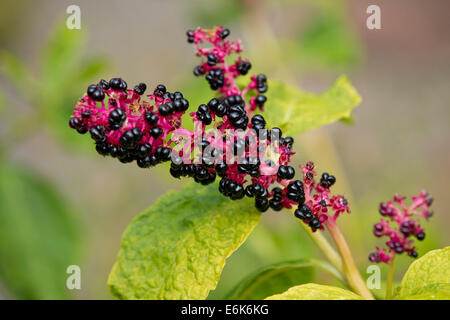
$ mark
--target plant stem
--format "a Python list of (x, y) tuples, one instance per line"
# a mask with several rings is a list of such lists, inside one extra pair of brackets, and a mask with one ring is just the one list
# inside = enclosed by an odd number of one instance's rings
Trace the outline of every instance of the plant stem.
[(395, 255), (393, 255), (389, 264), (388, 274), (386, 286), (386, 295), (385, 299), (388, 300), (392, 299), (392, 286), (394, 271), (394, 265)]
[(327, 239), (326, 239), (322, 233), (318, 232), (312, 232), (311, 228), (306, 224), (301, 221), (300, 220), (300, 224), (312, 240), (321, 250), (333, 266), (343, 275), (344, 275), (343, 263), (341, 257), (331, 245)]
[(368, 300), (374, 300), (374, 298), (370, 291), (367, 288), (364, 281), (361, 276), (356, 266), (347, 243), (344, 238), (341, 232), (336, 223), (333, 219), (329, 219), (326, 223), (326, 225), (337, 247), (343, 263), (343, 269), (349, 286), (352, 290), (360, 295), (364, 298)]

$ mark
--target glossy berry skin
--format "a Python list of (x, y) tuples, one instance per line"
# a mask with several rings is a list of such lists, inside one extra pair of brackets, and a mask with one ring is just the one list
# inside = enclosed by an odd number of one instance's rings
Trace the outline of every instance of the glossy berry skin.
[(220, 36), (222, 40), (223, 40), (229, 36), (230, 34), (230, 30), (228, 29), (224, 29), (220, 32)]
[(292, 148), (294, 141), (295, 140), (291, 137), (287, 137), (283, 138), (282, 144), (285, 146), (286, 146), (290, 149)]
[(163, 132), (161, 128), (157, 127), (152, 127), (154, 128), (151, 128), (149, 132), (151, 136), (155, 138), (159, 138), (162, 134)]
[(162, 104), (158, 107), (158, 111), (159, 115), (164, 116), (166, 116), (174, 112), (174, 107), (172, 103), (168, 102), (164, 104)]
[(101, 88), (105, 90), (109, 90), (110, 89), (109, 82), (105, 81), (107, 80), (101, 79), (98, 84)]
[(266, 124), (266, 122), (262, 115), (256, 115), (254, 116), (253, 116), (251, 120), (252, 128), (256, 130), (261, 130), (265, 128)]
[(110, 146), (105, 142), (101, 142), (96, 144), (96, 151), (101, 155), (105, 156), (109, 154), (110, 152)]
[(123, 79), (119, 78), (113, 78), (109, 81), (109, 85), (111, 89), (118, 91), (123, 91), (127, 90), (127, 84)]
[(196, 114), (199, 120), (205, 124), (206, 125), (212, 124), (211, 123), (212, 121), (212, 117), (209, 109), (207, 105), (203, 104), (199, 106), (197, 111)]
[(103, 91), (102, 86), (93, 84), (88, 87), (87, 92), (88, 96), (95, 101), (101, 101), (105, 98), (105, 94)]
[(270, 198), (269, 203), (270, 206), (273, 210), (278, 211), (282, 210), (283, 206), (281, 201), (276, 201), (279, 199), (271, 199)]
[(306, 205), (304, 204), (300, 206), (295, 210), (294, 215), (298, 218), (305, 221), (310, 221), (313, 219), (313, 215), (311, 209)]
[(111, 130), (116, 130), (121, 128), (123, 124), (126, 120), (126, 114), (121, 108), (117, 108), (113, 110), (112, 110), (109, 115), (109, 119), (108, 119)]
[(278, 170), (277, 174), (278, 178), (283, 179), (292, 179), (295, 175), (295, 171), (293, 167), (289, 166), (285, 166), (281, 165)]
[(247, 61), (242, 61), (238, 64), (237, 69), (237, 71), (242, 75), (246, 75), (251, 68), (251, 63)]
[(221, 69), (211, 69), (205, 77), (206, 79), (209, 83), (210, 87), (212, 90), (216, 90), (224, 86), (224, 80), (225, 78), (223, 73)]
[(210, 66), (215, 66), (218, 61), (219, 61), (219, 57), (217, 55), (210, 53), (209, 55), (208, 53), (207, 60), (207, 65)]
[(121, 146), (126, 149), (130, 149), (135, 147), (139, 142), (142, 138), (142, 133), (139, 129), (135, 128), (133, 128), (133, 129), (125, 131), (121, 137), (120, 140), (120, 146)]
[(309, 222), (309, 226), (314, 229), (319, 229), (321, 228), (321, 224), (320, 220), (316, 217), (315, 217)]
[(205, 74), (206, 73), (203, 67), (201, 66), (196, 66), (193, 71), (194, 75), (198, 77), (199, 76), (201, 76)]
[(268, 90), (267, 79), (265, 75), (263, 74), (261, 74), (257, 76), (257, 90), (259, 93), (263, 93), (267, 91)]
[(269, 201), (266, 199), (255, 199), (255, 206), (259, 211), (264, 212), (268, 210), (269, 208)]
[(416, 235), (417, 239), (420, 241), (424, 240), (425, 238), (425, 234), (424, 232), (420, 232), (420, 233)]
[(225, 105), (221, 103), (218, 99), (214, 98), (208, 102), (208, 106), (212, 112), (216, 115), (220, 117), (222, 117), (227, 114), (227, 109)]
[(327, 174), (329, 173), (323, 173), (321, 177), (320, 182), (323, 187), (328, 188), (332, 186), (336, 181), (335, 177), (332, 175)]
[(151, 111), (146, 111), (144, 117), (145, 117), (145, 121), (152, 126), (157, 124), (159, 120), (159, 117)]
[(163, 97), (164, 95), (167, 91), (166, 86), (162, 84), (158, 84), (160, 85), (157, 85), (153, 93), (154, 95), (159, 97)]
[(139, 95), (143, 95), (145, 92), (147, 88), (146, 84), (144, 83), (140, 83), (134, 87), (134, 92)]
[(228, 165), (225, 163), (218, 163), (220, 164), (216, 164), (215, 169), (216, 173), (221, 177), (223, 177), (228, 169)]
[(176, 112), (177, 111), (184, 111), (188, 110), (189, 106), (189, 101), (183, 98), (179, 98), (181, 99), (175, 99), (173, 103)]
[(86, 126), (85, 124), (80, 118), (76, 117), (72, 117), (69, 122), (69, 126), (74, 129), (78, 131), (77, 132), (81, 134), (85, 134), (88, 131)]
[(286, 197), (289, 199), (301, 204), (305, 201), (305, 197), (304, 193), (303, 184), (300, 180), (296, 180), (292, 182), (287, 186), (287, 190)]
[(189, 43), (193, 43), (194, 41), (194, 30), (188, 30), (186, 33), (187, 38), (187, 42)]
[(228, 121), (230, 121), (234, 128), (239, 129), (245, 130), (249, 121), (247, 114), (244, 108), (245, 102), (240, 95), (233, 95), (228, 97), (224, 100), (224, 104), (227, 110)]
[(261, 108), (263, 107), (267, 100), (267, 97), (263, 95), (259, 94), (258, 94), (255, 99), (255, 103)]
[(95, 126), (97, 127), (92, 127), (89, 131), (92, 138), (95, 142), (104, 142), (106, 139), (105, 132), (105, 128), (101, 126)]
[(220, 181), (219, 186), (219, 191), (223, 194), (228, 197), (232, 200), (242, 199), (245, 195), (243, 186), (235, 181), (225, 177)]

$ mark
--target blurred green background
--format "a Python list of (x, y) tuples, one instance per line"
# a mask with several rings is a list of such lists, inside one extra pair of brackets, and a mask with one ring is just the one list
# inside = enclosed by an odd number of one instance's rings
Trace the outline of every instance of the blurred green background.
[[(170, 178), (163, 168), (144, 170), (97, 155), (90, 140), (73, 132), (67, 125), (74, 103), (91, 82), (116, 76), (124, 77), (130, 85), (144, 80), (150, 88), (162, 83), (185, 94), (194, 107), (210, 96), (205, 80), (192, 77), (192, 70), (197, 61), (185, 39), (184, 30), (198, 26), (224, 25), (232, 30), (231, 37), (243, 39), (245, 54), (252, 60), (253, 72), (264, 72), (269, 78), (286, 80), (311, 91), (321, 92), (340, 74), (346, 73), (363, 98), (362, 105), (355, 110), (353, 124), (336, 123), (296, 138), (294, 164), (314, 160), (318, 168), (337, 175), (336, 191), (343, 192), (351, 200), (352, 214), (339, 220), (363, 274), (369, 264), (367, 256), (375, 246), (383, 244), (371, 235), (372, 224), (378, 220), (377, 205), (397, 192), (410, 196), (425, 188), (435, 196), (435, 217), (425, 225), (428, 237), (419, 247), (419, 253), (449, 245), (448, 225), (450, 220), (445, 208), (447, 183), (450, 179), (449, 118), (450, 82), (449, 1), (435, 0), (432, 4), (417, 0), (377, 1), (382, 13), (382, 30), (366, 29), (366, 8), (372, 3), (366, 0), (328, 1), (299, 0), (157, 1), (80, 0), (82, 30), (65, 29), (66, 9), (73, 1), (2, 0), (0, 9), (0, 298), (45, 299), (111, 299), (105, 282), (118, 252), (122, 233), (132, 218), (169, 189), (180, 189), (183, 183)], [(268, 212), (249, 239), (228, 261), (217, 289), (209, 298), (221, 298), (240, 280), (255, 269), (279, 261), (322, 256), (289, 214)], [(70, 291), (65, 288), (66, 268), (72, 264), (81, 266), (81, 290)], [(402, 255), (396, 266), (396, 280), (400, 279), (411, 259)], [(315, 282), (326, 283), (333, 280), (319, 273)]]

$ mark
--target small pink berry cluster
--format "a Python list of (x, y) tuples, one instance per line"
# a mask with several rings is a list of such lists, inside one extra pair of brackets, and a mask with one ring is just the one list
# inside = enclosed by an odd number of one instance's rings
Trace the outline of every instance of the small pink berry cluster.
[[(379, 209), (379, 214), (388, 219), (381, 219), (380, 222), (374, 225), (373, 232), (376, 237), (380, 237), (387, 236), (389, 239), (386, 243), (388, 250), (377, 247), (377, 250), (369, 255), (369, 261), (378, 263), (381, 262), (388, 263), (393, 258), (395, 254), (400, 254), (404, 252), (415, 259), (418, 255), (412, 237), (416, 238), (420, 241), (425, 238), (425, 234), (424, 230), (419, 223), (414, 217), (423, 217), (427, 219), (431, 217), (433, 213), (430, 209), (434, 197), (422, 190), (418, 196), (412, 196), (412, 202), (408, 207), (405, 203), (406, 197), (397, 195), (391, 200), (381, 203)], [(390, 222), (396, 223), (396, 227), (391, 227)]]
[[(233, 201), (247, 196), (255, 199), (255, 207), (262, 212), (271, 208), (276, 211), (299, 206), (294, 215), (309, 225), (313, 231), (324, 228), (322, 224), (330, 218), (335, 219), (343, 212), (350, 212), (344, 196), (331, 196), (329, 188), (337, 181), (334, 176), (324, 173), (317, 184), (314, 180), (314, 166), (310, 161), (306, 166), (302, 166), (303, 180), (294, 180), (295, 169), (289, 165), (294, 141), (293, 137), (283, 137), (281, 129), (276, 127), (268, 129), (263, 116), (253, 112), (262, 111), (267, 98), (263, 94), (268, 90), (267, 77), (262, 74), (251, 76), (246, 87), (241, 88), (237, 85), (236, 78), (247, 74), (252, 64), (238, 55), (233, 64), (228, 65), (226, 60), (230, 55), (242, 53), (240, 41), (228, 41), (229, 30), (221, 27), (209, 30), (199, 29), (187, 31), (188, 42), (194, 43), (197, 56), (201, 57), (201, 64), (194, 69), (194, 75), (205, 76), (212, 90), (217, 90), (218, 96), (199, 106), (196, 112), (190, 113), (196, 128), (192, 131), (182, 126), (182, 115), (189, 109), (189, 103), (180, 92), (169, 93), (164, 85), (158, 85), (152, 93), (147, 95), (147, 100), (143, 96), (148, 86), (141, 82), (132, 89), (127, 89), (127, 84), (122, 78), (113, 78), (108, 82), (104, 80), (89, 86), (85, 95), (77, 103), (68, 125), (82, 134), (89, 132), (96, 145), (97, 153), (114, 157), (125, 163), (136, 161), (139, 167), (146, 168), (171, 160), (170, 173), (175, 178), (190, 177), (199, 183), (206, 185), (214, 182), (220, 176), (219, 191)], [(279, 185), (269, 190), (272, 184)]]

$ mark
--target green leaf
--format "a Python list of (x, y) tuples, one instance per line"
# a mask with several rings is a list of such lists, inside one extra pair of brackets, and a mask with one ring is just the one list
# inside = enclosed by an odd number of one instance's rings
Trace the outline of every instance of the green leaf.
[(80, 265), (81, 236), (78, 221), (74, 218), (74, 214), (53, 187), (31, 173), (15, 167), (0, 164), (0, 279), (14, 296), (21, 299), (64, 299), (70, 297), (70, 292), (66, 287), (66, 270), (69, 265)]
[[(442, 249), (430, 251), (422, 257), (411, 264), (401, 282), (400, 288), (397, 292), (397, 298), (402, 299), (407, 299), (414, 296), (419, 297), (424, 297), (428, 295), (443, 296), (450, 298), (449, 292), (450, 278), (450, 246)], [(439, 292), (442, 288), (443, 292)]]
[(331, 123), (343, 118), (350, 118), (352, 110), (361, 102), (361, 98), (345, 76), (340, 76), (333, 85), (333, 86), (321, 94), (316, 94), (305, 92), (293, 86), (284, 83), (280, 81), (270, 81), (269, 86), (270, 89), (267, 95), (268, 101), (265, 106), (264, 115), (270, 126), (276, 126), (281, 128), (284, 134), (294, 136), (319, 127), (323, 125)]
[(259, 221), (260, 216), (250, 199), (232, 201), (217, 192), (217, 183), (206, 187), (190, 182), (182, 190), (169, 192), (163, 196), (152, 206), (134, 219), (124, 233), (118, 258), (111, 272), (108, 283), (112, 293), (122, 299), (205, 299), (210, 291), (215, 288), (227, 258), (241, 245)]
[(301, 259), (299, 260), (283, 262), (267, 266), (253, 273), (244, 279), (227, 297), (227, 299), (234, 300), (261, 300), (268, 296), (276, 293), (283, 292), (293, 286), (310, 282), (313, 278), (315, 269), (318, 268), (326, 271), (338, 278), (342, 278), (332, 266), (325, 262), (314, 259)]
[(293, 287), (281, 294), (274, 295), (266, 298), (266, 300), (362, 300), (362, 297), (350, 291), (341, 288), (330, 286), (321, 285), (311, 283)]

